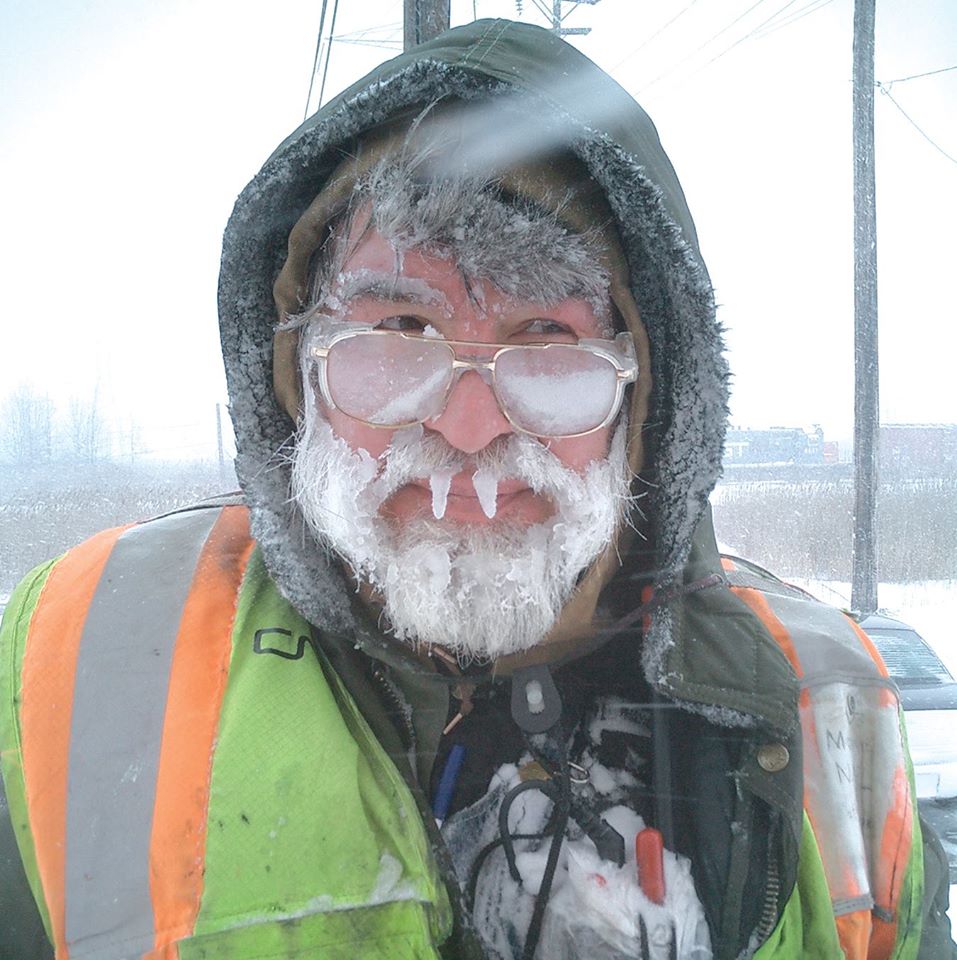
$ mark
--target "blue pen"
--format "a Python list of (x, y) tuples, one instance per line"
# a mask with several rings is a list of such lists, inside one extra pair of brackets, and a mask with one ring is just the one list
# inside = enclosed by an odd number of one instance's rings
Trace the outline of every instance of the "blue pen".
[(440, 826), (448, 814), (451, 804), (457, 780), (466, 755), (466, 747), (460, 744), (456, 744), (451, 747), (433, 801), (433, 815)]

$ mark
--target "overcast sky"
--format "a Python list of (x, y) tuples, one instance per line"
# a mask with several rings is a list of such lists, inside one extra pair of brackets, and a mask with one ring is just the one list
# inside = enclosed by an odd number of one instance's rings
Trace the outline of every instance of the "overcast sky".
[[(119, 431), (137, 421), (143, 447), (173, 456), (214, 451), (215, 403), (226, 400), (216, 325), (215, 294), (221, 233), (235, 197), (279, 141), (302, 120), (316, 47), (321, 0), (164, 0), (6, 0), (0, 7), (0, 193), (3, 302), (7, 308), (0, 345), (0, 396), (25, 381), (61, 403), (97, 392)], [(654, 119), (688, 196), (721, 307), (735, 379), (732, 414), (737, 425), (823, 425), (829, 437), (849, 438), (853, 412), (851, 156), (851, 0), (604, 0), (571, 11), (566, 25), (592, 27), (592, 34), (572, 41), (638, 98)], [(894, 84), (876, 97), (882, 417), (888, 422), (956, 422), (954, 273), (957, 259), (957, 69)], [(876, 76), (883, 83), (957, 65), (957, 5), (950, 0), (878, 1)], [(324, 100), (399, 49), (402, 0), (340, 0)], [(484, 16), (519, 16), (510, 0), (452, 0), (453, 24)], [(545, 23), (534, 0), (525, 0), (522, 20)], [(318, 105), (319, 76), (310, 103)]]

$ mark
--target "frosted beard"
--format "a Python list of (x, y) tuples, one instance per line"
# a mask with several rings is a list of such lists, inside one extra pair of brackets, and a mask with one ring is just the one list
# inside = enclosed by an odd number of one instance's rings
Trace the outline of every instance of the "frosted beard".
[[(624, 414), (613, 436), (608, 459), (591, 463), (582, 475), (566, 467), (539, 441), (519, 433), (500, 438), (481, 451), (468, 457), (449, 445), (442, 436), (417, 426), (397, 431), (389, 448), (375, 461), (365, 450), (354, 451), (332, 431), (310, 395), (293, 459), (293, 496), (312, 532), (341, 556), (379, 594), (394, 635), (411, 643), (443, 646), (462, 662), (487, 661), (534, 647), (546, 636), (572, 593), (580, 575), (611, 541), (629, 501), (630, 474), (625, 451), (627, 431)], [(497, 483), (508, 478), (518, 479), (553, 503), (556, 511), (547, 521), (529, 526), (496, 521), (477, 527), (443, 519), (450, 478), (461, 471), (474, 472), (475, 491), (487, 516), (494, 517)], [(378, 509), (398, 488), (425, 476), (432, 488), (432, 515), (399, 522), (382, 518)]]

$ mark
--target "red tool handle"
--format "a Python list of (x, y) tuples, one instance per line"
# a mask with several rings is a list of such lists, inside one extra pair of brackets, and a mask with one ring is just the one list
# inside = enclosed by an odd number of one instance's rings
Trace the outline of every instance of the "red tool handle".
[(654, 828), (645, 828), (636, 835), (635, 845), (639, 886), (645, 895), (656, 904), (663, 904), (665, 897), (665, 886), (663, 860), (663, 851), (664, 847), (662, 834)]

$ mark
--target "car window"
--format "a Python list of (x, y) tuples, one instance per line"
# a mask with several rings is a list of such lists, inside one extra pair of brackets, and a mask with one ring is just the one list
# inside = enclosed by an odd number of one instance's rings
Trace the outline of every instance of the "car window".
[(885, 661), (889, 674), (899, 683), (944, 683), (953, 681), (953, 677), (938, 657), (915, 631), (890, 629), (871, 629), (867, 632)]

